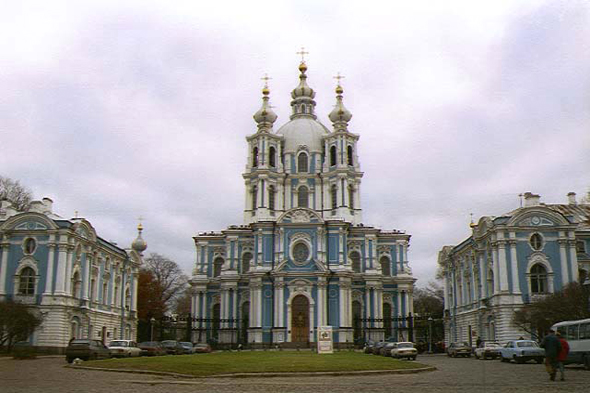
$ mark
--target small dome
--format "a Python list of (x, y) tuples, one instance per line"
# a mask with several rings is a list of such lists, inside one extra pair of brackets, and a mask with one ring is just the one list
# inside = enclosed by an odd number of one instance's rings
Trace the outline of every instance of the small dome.
[(255, 113), (253, 117), (256, 122), (261, 126), (265, 125), (270, 126), (277, 120), (277, 116), (272, 109), (269, 104), (269, 96), (270, 92), (267, 86), (262, 89), (263, 97), (263, 102), (261, 108)]
[(310, 117), (298, 117), (288, 122), (278, 129), (277, 134), (284, 136), (284, 153), (290, 153), (297, 152), (300, 146), (306, 146), (309, 151), (322, 152), (324, 146), (323, 137), (329, 134), (330, 132), (322, 123)]
[(299, 71), (301, 72), (299, 77), (300, 81), (299, 85), (292, 91), (291, 95), (293, 99), (304, 97), (308, 97), (312, 100), (315, 96), (315, 93), (313, 89), (308, 86), (306, 81), (307, 77), (305, 73), (307, 70), (306, 64), (302, 62), (299, 67)]
[(136, 239), (132, 242), (132, 249), (139, 253), (140, 254), (147, 249), (147, 244), (143, 238), (142, 239), (141, 233), (143, 229), (143, 227), (140, 222), (138, 226), (138, 235)]
[(352, 116), (350, 111), (344, 107), (343, 102), (343, 96), (342, 98), (343, 88), (339, 85), (335, 89), (337, 96), (337, 102), (334, 108), (329, 115), (330, 120), (335, 124), (347, 123), (351, 120)]

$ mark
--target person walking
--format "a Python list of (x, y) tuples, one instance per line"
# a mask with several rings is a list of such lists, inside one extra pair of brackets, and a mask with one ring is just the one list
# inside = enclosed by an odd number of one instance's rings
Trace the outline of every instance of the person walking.
[(559, 340), (555, 335), (555, 331), (551, 328), (548, 333), (541, 342), (540, 346), (545, 349), (545, 365), (551, 381), (554, 381), (555, 379), (557, 368), (557, 356), (561, 349), (561, 344)]
[(569, 352), (569, 345), (566, 339), (562, 337), (560, 333), (558, 332), (557, 331), (556, 335), (561, 345), (561, 348), (557, 356), (557, 361), (558, 369), (560, 373), (560, 380), (563, 381), (565, 380), (564, 373), (564, 364), (567, 358), (567, 356)]

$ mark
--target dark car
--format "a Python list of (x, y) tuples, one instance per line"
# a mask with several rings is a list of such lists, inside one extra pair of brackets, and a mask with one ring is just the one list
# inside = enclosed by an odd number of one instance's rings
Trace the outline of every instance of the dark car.
[(174, 340), (166, 340), (161, 342), (161, 346), (163, 347), (167, 354), (172, 354), (174, 355), (183, 354), (183, 349), (179, 342)]
[(77, 358), (84, 360), (93, 360), (110, 358), (110, 351), (100, 340), (82, 339), (75, 339), (71, 341), (66, 349), (66, 360), (70, 363)]
[(375, 344), (375, 342), (371, 340), (367, 340), (369, 341), (366, 341), (363, 348), (363, 352), (366, 354), (368, 354), (372, 353), (373, 348)]
[(142, 342), (138, 344), (138, 346), (141, 350), (141, 356), (157, 356), (166, 355), (166, 350), (162, 347), (160, 343), (155, 341), (150, 341), (146, 342)]
[(450, 357), (456, 357), (460, 356), (465, 357), (471, 357), (472, 353), (472, 349), (470, 345), (466, 342), (457, 342), (450, 344), (448, 348), (447, 349), (447, 355)]
[(374, 345), (372, 350), (372, 354), (376, 355), (380, 355), (381, 353), (381, 349), (388, 343), (384, 341), (379, 341), (381, 342), (378, 342)]
[(397, 343), (390, 342), (386, 342), (386, 344), (382, 347), (380, 349), (380, 354), (387, 357), (391, 357), (391, 351)]
[(179, 342), (180, 345), (182, 349), (182, 354), (192, 354), (193, 352), (193, 344), (190, 342)]

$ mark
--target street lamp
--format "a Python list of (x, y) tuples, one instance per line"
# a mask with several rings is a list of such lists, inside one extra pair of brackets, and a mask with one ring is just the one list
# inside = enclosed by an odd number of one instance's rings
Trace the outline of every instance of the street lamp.
[(430, 315), (428, 319), (429, 325), (429, 353), (432, 353), (432, 325), (433, 319)]
[(156, 321), (154, 317), (153, 316), (150, 320), (150, 330), (151, 328), (150, 335), (150, 341), (153, 341), (153, 335), (154, 325)]

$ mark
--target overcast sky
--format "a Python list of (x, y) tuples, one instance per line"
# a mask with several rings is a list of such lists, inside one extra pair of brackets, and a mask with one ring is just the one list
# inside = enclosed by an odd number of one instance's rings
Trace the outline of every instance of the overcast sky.
[(590, 188), (590, 4), (587, 0), (547, 1), (222, 1), (20, 1), (3, 3), (0, 21), (0, 175), (20, 180), (37, 198), (52, 197), (56, 213), (70, 219), (76, 211), (91, 222), (102, 237), (127, 247), (136, 236), (137, 217), (143, 216), (148, 251), (170, 256), (189, 274), (196, 259), (192, 237), (202, 231), (220, 230), (243, 221), (246, 136), (257, 131), (252, 116), (260, 106), (263, 73), (270, 74), (271, 103), (278, 116), (275, 131), (289, 119), (291, 90), (298, 84), (299, 47), (307, 48), (308, 84), (315, 89), (319, 121), (330, 127), (327, 116), (335, 102), (333, 75), (343, 73), (344, 104), (353, 114), (349, 130), (360, 134), (359, 155), (364, 176), (361, 188), (365, 224), (387, 229), (401, 229), (412, 235), (409, 258), (419, 286), (425, 286), (435, 275), (437, 253), (443, 245), (455, 245), (470, 235), (469, 216), (500, 215), (519, 206), (519, 193), (530, 191), (540, 194), (544, 203), (565, 203), (568, 191), (584, 197)]

